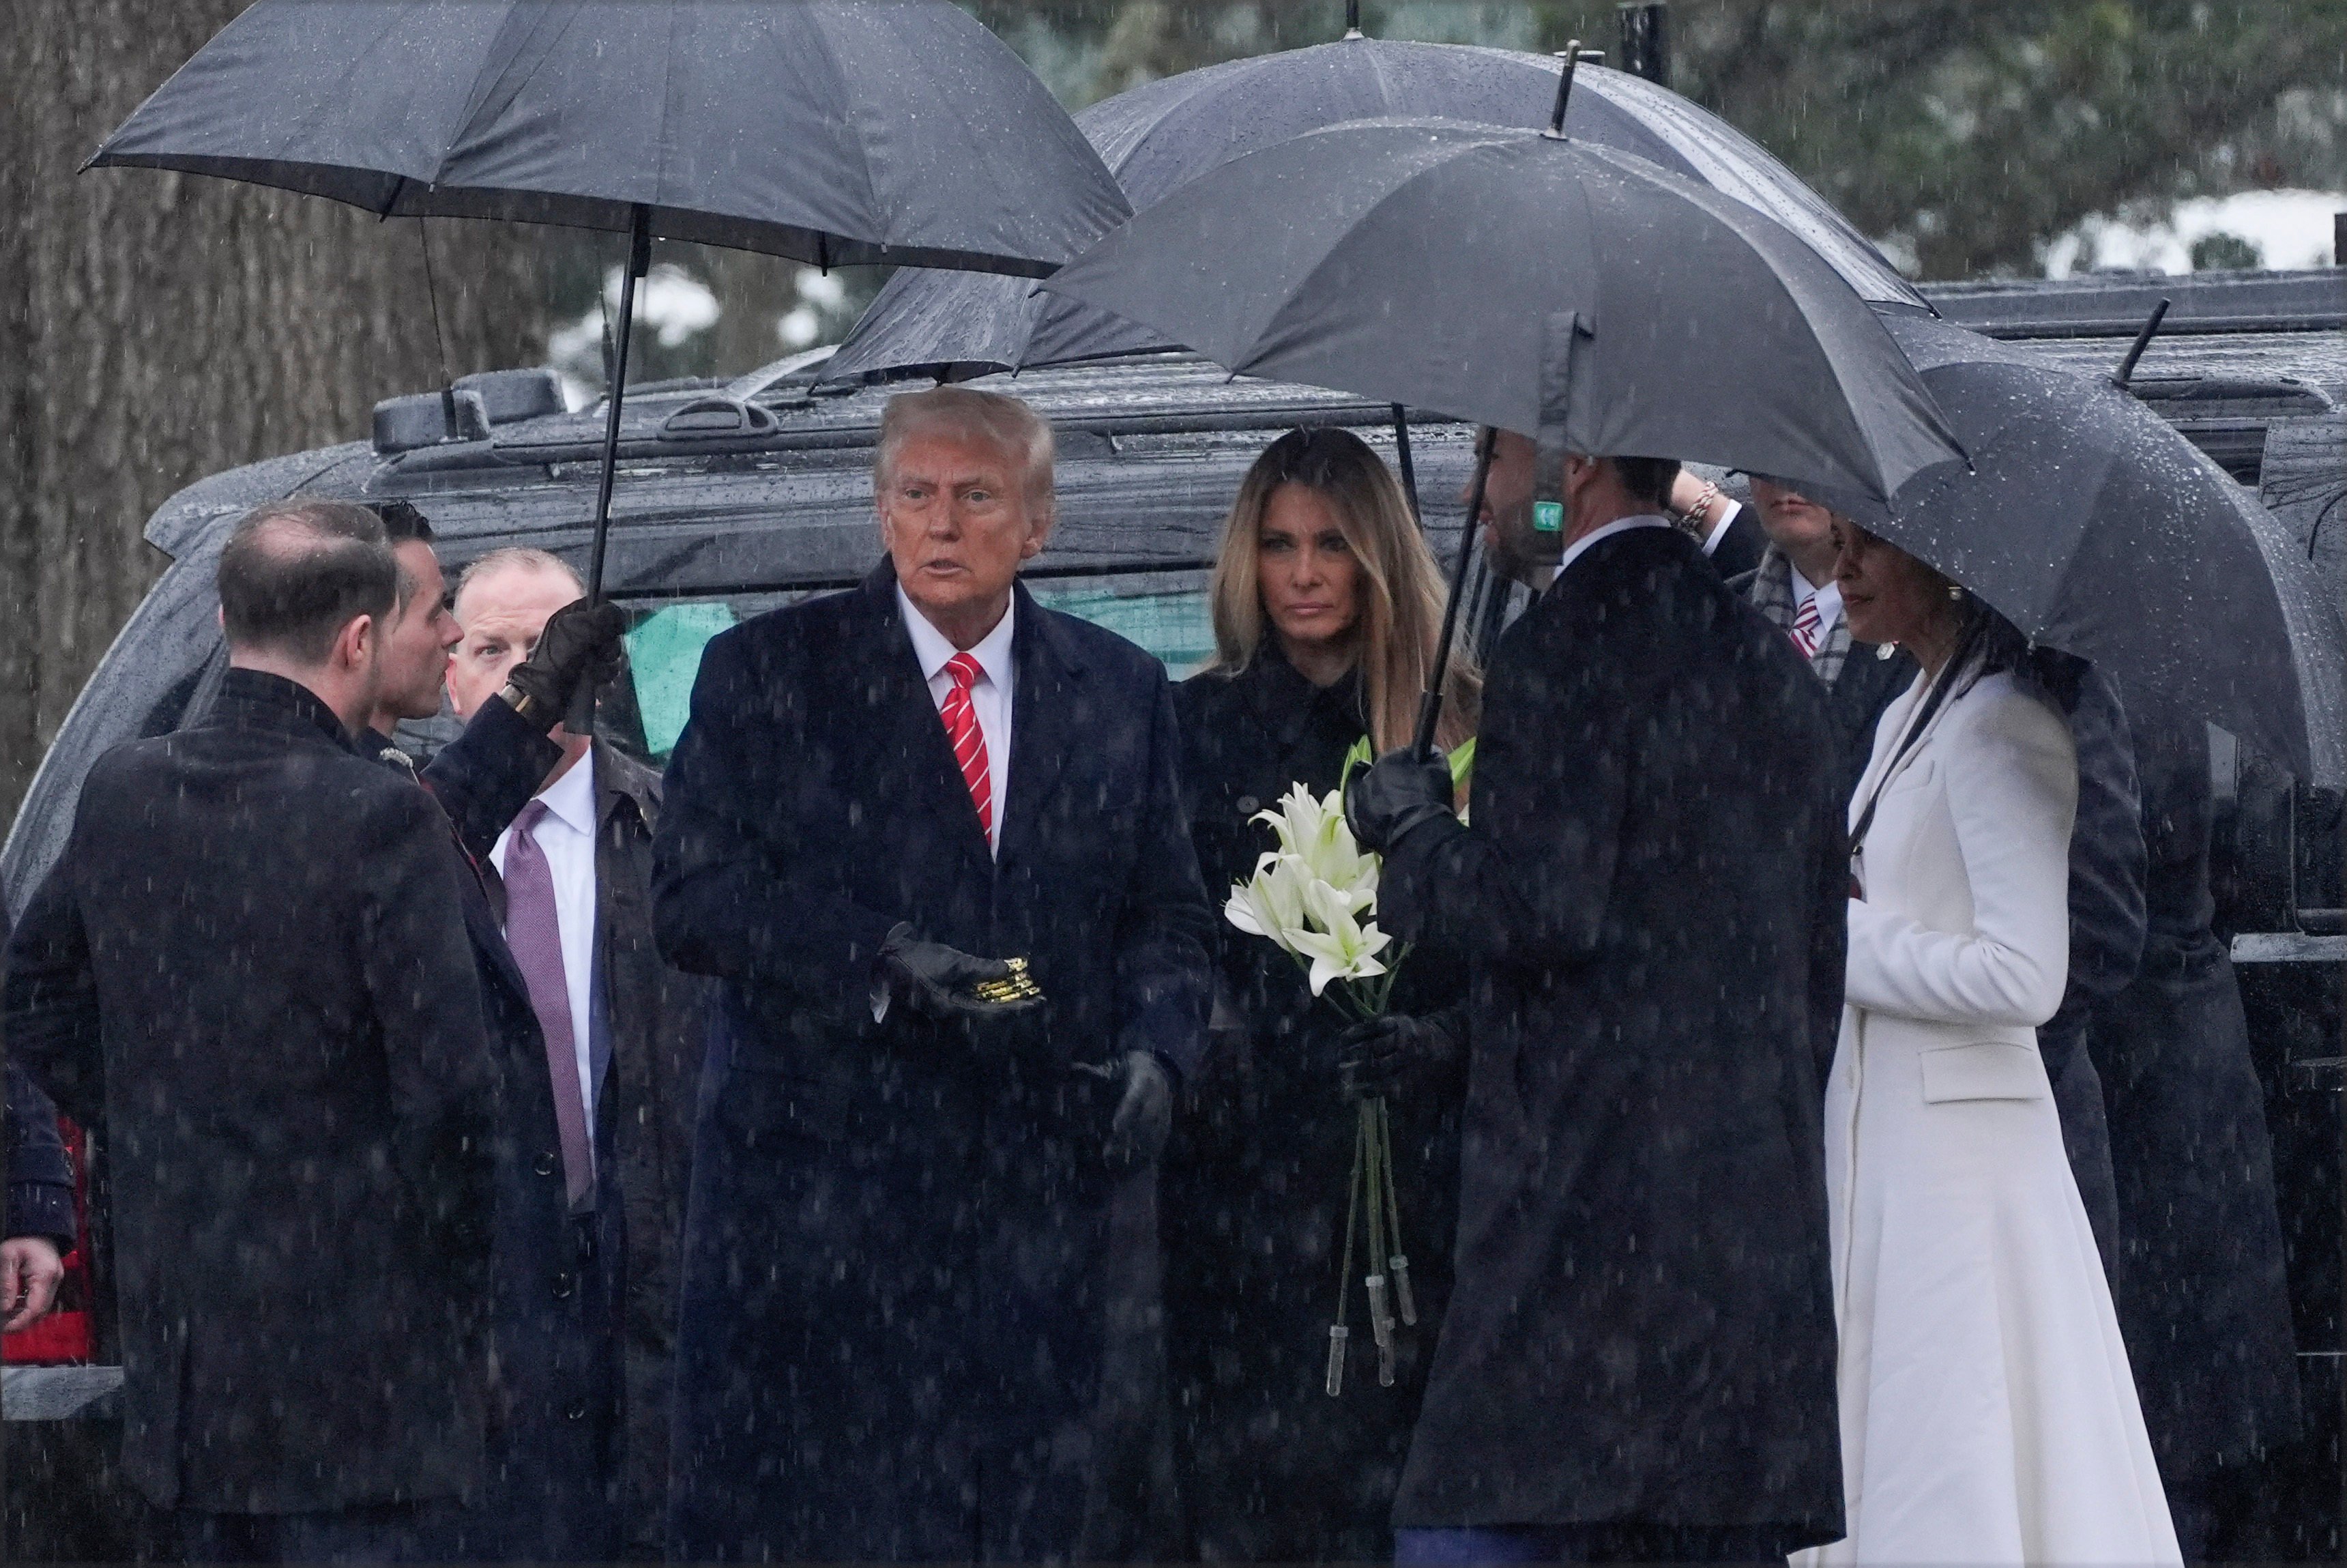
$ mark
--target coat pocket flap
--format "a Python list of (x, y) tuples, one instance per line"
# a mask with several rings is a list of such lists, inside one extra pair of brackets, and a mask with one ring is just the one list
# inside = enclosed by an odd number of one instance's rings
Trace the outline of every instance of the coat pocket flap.
[(2035, 1047), (2011, 1041), (1984, 1040), (1928, 1049), (1921, 1052), (1923, 1100), (1928, 1103), (1976, 1100), (2034, 1100), (2046, 1097), (2049, 1091), (2042, 1062)]

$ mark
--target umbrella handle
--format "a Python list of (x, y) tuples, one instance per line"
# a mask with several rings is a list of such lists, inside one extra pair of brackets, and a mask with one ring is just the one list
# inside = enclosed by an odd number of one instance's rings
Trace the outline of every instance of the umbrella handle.
[(1488, 477), (1496, 442), (1496, 432), (1487, 427), (1480, 436), (1478, 460), (1438, 644), (1421, 700), (1413, 750), (1419, 758), (1430, 758), (1434, 752), (1434, 736), (1440, 720), (1448, 665), (1468, 573), (1469, 562), (1485, 497)]
[[(651, 237), (649, 207), (636, 203), (632, 212), (630, 259), (624, 274), (610, 385), (608, 391), (606, 428), (593, 527), (586, 598), (590, 604), (601, 601), (607, 552), (610, 502), (614, 485), (637, 283), (648, 272)], [(574, 695), (564, 726), (573, 735), (591, 733), (595, 700), (593, 686), (583, 683)]]

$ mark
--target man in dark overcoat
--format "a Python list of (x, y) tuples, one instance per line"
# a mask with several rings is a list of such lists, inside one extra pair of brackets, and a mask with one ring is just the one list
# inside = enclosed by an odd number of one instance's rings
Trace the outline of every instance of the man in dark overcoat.
[(2209, 729), (2200, 720), (2158, 704), (2139, 712), (2133, 725), (2147, 858), (2147, 935), (2133, 981), (2096, 1006), (2089, 1045), (2100, 1061), (2109, 1112), (2120, 1245), (2110, 1261), (2116, 1308), (2186, 1561), (2226, 1550), (2225, 1529), (2258, 1501), (2260, 1451), (2291, 1442), (2301, 1419), (2295, 1345), (2264, 1098), (2229, 948), (2214, 932), (2209, 860), (2213, 815)]
[[(627, 1231), (620, 1161), (592, 1158), (587, 1095), (615, 1061), (610, 1009), (591, 1006), (575, 1031), (561, 968), (555, 877), (547, 876), (538, 920), (549, 939), (533, 950), (515, 927), (500, 836), (548, 779), (581, 761), (588, 743), (556, 727), (577, 683), (602, 672), (616, 652), (620, 611), (580, 606), (543, 638), (544, 620), (465, 690), (467, 729), (422, 772), (387, 737), (396, 722), (436, 714), (462, 629), (446, 597), (428, 525), (411, 506), (383, 507), (401, 569), (399, 606), (388, 627), (383, 693), (362, 745), (395, 772), (429, 790), (452, 824), (446, 851), (458, 867), (466, 927), (499, 1069), (503, 1112), (497, 1140), (497, 1212), (491, 1263), (497, 1376), (483, 1481), (437, 1545), (442, 1555), (463, 1560), (610, 1561), (625, 1551), (623, 1330)], [(610, 931), (596, 915), (592, 883), (565, 876), (581, 945)], [(592, 996), (611, 967), (580, 963), (581, 989)], [(580, 866), (600, 848), (601, 832), (578, 835)], [(524, 959), (552, 954), (555, 974), (533, 978)], [(618, 1096), (596, 1094), (595, 1108), (616, 1117)], [(557, 606), (579, 597), (567, 577)]]
[(196, 727), (115, 748), (90, 770), (67, 845), (13, 936), (5, 1002), (8, 1048), (74, 1115), (105, 1137), (113, 1164), (113, 1258), (125, 1368), (124, 1471), (153, 1502), (179, 1511), (185, 1553), (200, 1561), (414, 1557), (420, 1531), (478, 1481), (490, 1362), (485, 1310), (496, 1085), (444, 822), (428, 799), (354, 753), (351, 737), (373, 707), (397, 570), (378, 519), (354, 506), (297, 500), (265, 507), (237, 525), (218, 574), (231, 663), (214, 711)]
[[(468, 730), (424, 768), (423, 780), (455, 813), (468, 852), (494, 870), (507, 863), (518, 818), (533, 798), (589, 812), (587, 874), (565, 895), (563, 916), (586, 924), (592, 954), (588, 974), (589, 1074), (596, 1091), (586, 1117), (600, 1207), (613, 1206), (620, 1244), (602, 1257), (615, 1300), (620, 1409), (611, 1440), (625, 1555), (657, 1559), (665, 1536), (671, 1369), (690, 1143), (709, 981), (671, 968), (660, 957), (651, 927), (651, 841), (661, 803), (661, 775), (608, 741), (518, 721), (505, 690), (518, 673), (525, 683), (544, 680), (548, 694), (568, 690), (569, 663), (589, 679), (612, 652), (592, 639), (567, 647), (546, 634), (557, 617), (575, 630), (585, 589), (565, 561), (541, 551), (514, 548), (474, 560), (459, 578), (450, 609), (462, 632), (446, 681), (453, 707)], [(576, 827), (540, 820), (537, 836)], [(590, 629), (597, 640), (618, 629), (615, 623)], [(502, 874), (487, 880), (493, 891), (506, 887)]]
[[(887, 559), (858, 588), (754, 619), (710, 642), (671, 768), (655, 850), (658, 936), (674, 963), (723, 980), (702, 1082), (687, 1235), (677, 1379), (671, 1554), (679, 1559), (979, 1560), (1101, 1556), (1132, 1500), (1102, 1484), (1114, 1438), (1103, 1412), (1148, 1405), (1103, 1372), (1126, 1364), (1108, 1328), (1150, 1316), (1118, 1292), (1134, 1237), (1108, 1245), (1118, 1173), (1153, 1160), (1171, 1114), (1170, 1081), (1198, 1059), (1207, 1017), (1206, 905), (1181, 810), (1174, 712), (1163, 667), (1119, 637), (1036, 604), (1014, 576), (1041, 548), (1053, 515), (1050, 428), (1015, 399), (951, 387), (894, 398), (885, 415), (874, 479)], [(971, 1001), (1019, 957), (1044, 999), (1021, 1010)]]
[(1912, 657), (1894, 645), (1862, 644), (1851, 638), (1834, 573), (1839, 552), (1832, 513), (1787, 480), (1755, 475), (1750, 479), (1754, 514), (1766, 547), (1756, 568), (1729, 578), (1729, 584), (1784, 633), (1826, 687), (1839, 748), (1838, 768), (1845, 801), (1853, 792), (1870, 758), (1877, 723), (1883, 710), (1912, 684), (1919, 668)]
[(1383, 852), (1379, 925), (1403, 941), (1442, 940), (1470, 954), (1470, 1067), (1454, 1290), (1394, 1513), (1400, 1562), (1762, 1560), (1843, 1533), (1836, 1354), (1822, 1147), (1823, 1081), (1840, 1024), (1849, 867), (1826, 694), (1785, 641), (1660, 515), (1676, 463), (1583, 456), (1501, 432), (1486, 495), (1492, 528), (1522, 536), (1539, 488), (1563, 499), (1556, 579), (1507, 632), (1488, 669), (1471, 828), (1453, 815), (1447, 764), (1396, 751), (1357, 777), (1347, 802), (1357, 836)]

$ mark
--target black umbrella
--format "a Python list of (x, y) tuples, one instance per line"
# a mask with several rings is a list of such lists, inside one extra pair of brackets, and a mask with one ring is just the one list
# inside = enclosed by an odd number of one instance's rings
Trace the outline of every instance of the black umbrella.
[(1901, 493), (1891, 516), (1869, 526), (1980, 595), (2034, 640), (2096, 662), (2137, 693), (2157, 693), (2232, 733), (2316, 784), (2337, 783), (2347, 771), (2342, 687), (2347, 663), (2338, 617), (2290, 534), (2254, 497), (2161, 418), (2109, 382), (2051, 365), (2027, 350), (1939, 322), (1901, 318), (1890, 325), (1970, 454), (1973, 468), (1931, 475)]
[[(1433, 117), (1512, 127), (1537, 126), (1557, 92), (1558, 57), (1491, 48), (1357, 38), (1215, 65), (1149, 83), (1079, 111), (1076, 120), (1139, 210), (1163, 200), (1184, 183), (1233, 158), (1339, 122), (1386, 117)], [(825, 368), (826, 381), (885, 379), (915, 374), (953, 379), (1176, 346), (1165, 333), (1010, 278), (913, 272), (891, 279)], [(1835, 210), (1755, 142), (1676, 93), (1630, 74), (1583, 65), (1576, 74), (1565, 129), (1573, 138), (1628, 151), (1761, 209), (1798, 233), (1865, 299), (1930, 313), (1931, 306)]]
[[(1929, 394), (1873, 311), (1801, 239), (1756, 209), (1638, 158), (1564, 135), (1573, 73), (1568, 60), (1546, 131), (1515, 131), (1441, 120), (1370, 120), (1318, 130), (1224, 163), (1143, 211), (1041, 286), (1159, 329), (1232, 370), (1434, 409), (1537, 437), (1552, 462), (1564, 452), (1676, 456), (1764, 472), (1809, 474), (1813, 489), (1879, 507), (1922, 469), (1963, 457)], [(1419, 723), (1419, 750), (1430, 747), (1470, 551), (1461, 547)], [(1479, 508), (1488, 446), (1468, 515)]]
[(589, 576), (589, 594), (600, 594), (636, 280), (645, 272), (651, 236), (760, 251), (824, 266), (871, 262), (1043, 275), (1130, 210), (1115, 180), (1042, 84), (983, 26), (943, 0), (258, 0), (203, 48), (102, 144), (92, 164), (167, 167), (331, 197), (380, 214), (488, 218), (611, 230), (632, 237), (621, 301)]

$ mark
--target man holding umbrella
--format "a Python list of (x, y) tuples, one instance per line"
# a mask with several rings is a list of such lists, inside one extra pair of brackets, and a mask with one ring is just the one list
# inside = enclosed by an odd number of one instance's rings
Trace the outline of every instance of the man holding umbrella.
[(1402, 941), (1439, 940), (1471, 954), (1471, 1052), (1455, 1293), (1395, 1509), (1399, 1558), (1409, 1563), (1759, 1560), (1840, 1538), (1842, 1520), (1820, 1090), (1839, 1023), (1848, 873), (1831, 721), (1823, 693), (1778, 632), (1725, 587), (1698, 546), (1661, 517), (1676, 462), (1585, 456), (1502, 431), (1494, 440), (1484, 513), (1505, 555), (1532, 559), (1543, 537), (1563, 547), (1555, 582), (1508, 632), (1489, 669), (1471, 828), (1454, 815), (1447, 764), (1399, 750), (1356, 779), (1347, 807), (1359, 842), (1384, 854), (1379, 923)]

